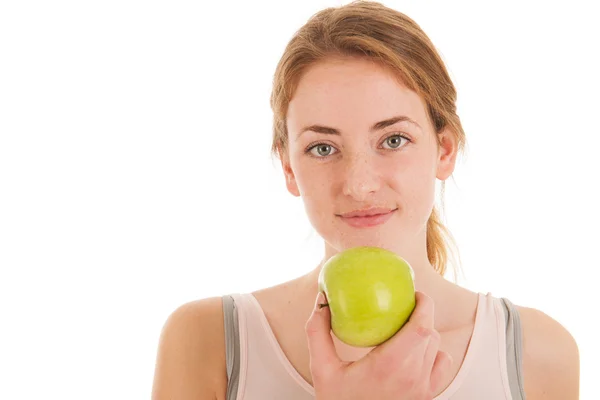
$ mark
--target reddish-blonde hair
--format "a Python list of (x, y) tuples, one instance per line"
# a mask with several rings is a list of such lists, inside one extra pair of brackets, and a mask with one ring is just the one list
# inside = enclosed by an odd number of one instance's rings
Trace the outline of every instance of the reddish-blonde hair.
[[(271, 100), (273, 115), (273, 127), (272, 154), (282, 156), (288, 149), (288, 136), (286, 124), (287, 109), (301, 76), (308, 67), (329, 57), (366, 57), (386, 66), (395, 72), (404, 85), (418, 94), (425, 102), (430, 120), (437, 136), (443, 129), (448, 129), (456, 138), (459, 151), (463, 151), (466, 143), (465, 134), (456, 111), (457, 92), (441, 58), (431, 41), (418, 25), (409, 17), (378, 2), (366, 1), (355, 1), (346, 5), (324, 9), (311, 17), (295, 34), (287, 45), (275, 71)], [(429, 260), (437, 272), (443, 275), (455, 244), (452, 236), (442, 222), (439, 211), (434, 207), (427, 223), (427, 252)], [(446, 183), (442, 182), (442, 198)]]

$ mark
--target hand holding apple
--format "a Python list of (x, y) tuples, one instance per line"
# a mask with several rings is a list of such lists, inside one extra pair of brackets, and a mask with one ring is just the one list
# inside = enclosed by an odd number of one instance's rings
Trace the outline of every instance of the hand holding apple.
[(328, 299), (320, 291), (313, 312), (306, 325), (306, 331), (310, 356), (310, 367), (317, 400), (335, 400), (339, 399), (356, 400), (372, 399), (385, 400), (430, 400), (443, 389), (444, 379), (450, 371), (452, 360), (448, 354), (439, 350), (440, 335), (433, 327), (433, 300), (420, 292), (416, 292), (416, 306), (409, 320), (400, 331), (384, 343), (376, 347), (363, 358), (355, 362), (344, 362), (338, 356), (330, 333), (331, 327), (330, 308), (319, 306)]

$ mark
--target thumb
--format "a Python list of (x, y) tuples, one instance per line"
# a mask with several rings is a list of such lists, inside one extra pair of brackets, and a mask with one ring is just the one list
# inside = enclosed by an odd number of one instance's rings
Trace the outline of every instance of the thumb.
[(341, 362), (336, 352), (332, 337), (330, 333), (331, 327), (331, 319), (329, 307), (324, 293), (319, 292), (313, 311), (306, 324), (305, 328), (310, 356), (310, 367), (313, 378), (325, 374), (332, 369), (338, 366)]

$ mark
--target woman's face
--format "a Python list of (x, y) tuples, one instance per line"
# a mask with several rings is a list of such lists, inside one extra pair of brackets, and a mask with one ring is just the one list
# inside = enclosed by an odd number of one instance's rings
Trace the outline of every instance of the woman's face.
[[(407, 255), (411, 253), (421, 256), (425, 250), (426, 224), (435, 202), (435, 179), (445, 180), (453, 173), (457, 142), (447, 131), (439, 134), (442, 142), (439, 148), (424, 103), (419, 96), (402, 85), (390, 71), (368, 60), (347, 58), (331, 60), (313, 65), (302, 77), (287, 111), (288, 149), (282, 160), (288, 190), (295, 196), (301, 196), (310, 222), (327, 244), (329, 256), (338, 251), (357, 246), (378, 246)], [(377, 207), (393, 210), (385, 222), (370, 226), (355, 226), (358, 220), (341, 217), (343, 213)]]

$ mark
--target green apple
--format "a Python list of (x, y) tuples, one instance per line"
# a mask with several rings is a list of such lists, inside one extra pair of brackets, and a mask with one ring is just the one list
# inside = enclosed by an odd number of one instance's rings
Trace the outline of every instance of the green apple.
[(319, 290), (325, 293), (330, 311), (332, 332), (343, 342), (354, 347), (366, 347), (377, 346), (392, 337), (407, 321), (415, 307), (414, 271), (408, 262), (395, 253), (378, 247), (361, 246), (348, 249), (331, 257), (323, 266), (318, 279)]

